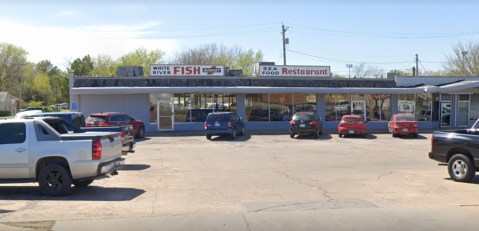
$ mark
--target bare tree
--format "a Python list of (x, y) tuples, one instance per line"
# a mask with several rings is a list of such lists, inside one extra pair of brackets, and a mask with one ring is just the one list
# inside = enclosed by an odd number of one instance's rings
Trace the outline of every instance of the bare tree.
[(384, 72), (384, 70), (380, 68), (372, 66), (366, 66), (365, 63), (361, 63), (361, 64), (352, 66), (354, 67), (352, 71), (355, 78), (380, 78), (383, 76)]
[(469, 76), (479, 76), (479, 43), (468, 42), (467, 44), (463, 43), (459, 43), (454, 47), (452, 48), (453, 54), (447, 56), (447, 63), (445, 66), (446, 70), (448, 70), (450, 75)]
[(206, 45), (201, 45), (194, 48), (184, 48), (179, 52), (175, 56), (170, 63), (181, 64), (200, 64), (207, 65), (214, 64), (227, 66), (233, 69), (239, 69), (243, 70), (244, 75), (252, 75), (253, 71), (253, 65), (263, 59), (263, 55), (261, 51), (255, 52), (252, 49), (245, 51), (241, 48), (237, 46), (230, 48), (225, 47), (224, 45), (210, 44), (204, 44)]

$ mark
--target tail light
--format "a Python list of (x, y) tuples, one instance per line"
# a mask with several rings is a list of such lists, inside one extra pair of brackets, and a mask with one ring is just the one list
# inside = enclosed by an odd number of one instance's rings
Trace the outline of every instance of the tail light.
[(228, 128), (232, 128), (233, 127), (231, 122), (228, 122), (227, 126)]
[(204, 125), (205, 130), (206, 129), (208, 125), (208, 124), (205, 120)]
[(434, 145), (434, 136), (432, 136), (431, 139), (431, 151), (433, 149)]
[(312, 126), (316, 126), (317, 124), (317, 122), (315, 121), (311, 121), (310, 124)]
[(102, 155), (102, 145), (100, 140), (93, 140), (92, 147), (92, 160), (100, 160)]
[(294, 120), (291, 120), (290, 123), (290, 125), (295, 125), (296, 124)]

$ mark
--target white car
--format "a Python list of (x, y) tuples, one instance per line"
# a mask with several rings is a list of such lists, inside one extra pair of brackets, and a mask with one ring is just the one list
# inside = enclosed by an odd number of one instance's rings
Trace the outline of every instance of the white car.
[(44, 111), (38, 110), (29, 110), (25, 111), (22, 111), (17, 113), (15, 116), (16, 119), (24, 118), (29, 116), (42, 113)]

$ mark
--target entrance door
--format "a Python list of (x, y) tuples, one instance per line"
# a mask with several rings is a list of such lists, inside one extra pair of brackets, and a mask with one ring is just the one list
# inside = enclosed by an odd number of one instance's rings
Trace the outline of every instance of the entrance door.
[(355, 115), (359, 115), (363, 116), (364, 120), (367, 120), (366, 113), (366, 105), (365, 101), (352, 101), (351, 114)]
[(174, 129), (173, 124), (174, 126), (174, 113), (172, 105), (170, 101), (158, 101), (157, 105), (158, 111), (158, 120), (157, 118), (158, 124), (158, 130), (172, 130)]
[(451, 118), (451, 101), (441, 101), (441, 127), (450, 127)]

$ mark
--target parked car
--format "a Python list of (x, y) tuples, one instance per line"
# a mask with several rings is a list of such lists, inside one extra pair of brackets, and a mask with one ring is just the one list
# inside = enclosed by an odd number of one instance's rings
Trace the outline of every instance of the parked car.
[(237, 135), (245, 135), (245, 128), (244, 124), (242, 120), (236, 113), (232, 112), (212, 112), (214, 113), (209, 113), (204, 124), (205, 135), (208, 140), (212, 140), (211, 139), (213, 135), (220, 136), (229, 136), (233, 139), (235, 139)]
[[(129, 153), (135, 153), (134, 148), (136, 143), (133, 136), (132, 125), (128, 125), (109, 127), (86, 127), (86, 124), (84, 114), (80, 112), (46, 112), (29, 116), (32, 117), (56, 117), (61, 118), (66, 123), (43, 119), (58, 132), (61, 134), (65, 133), (56, 128), (64, 125), (68, 131), (67, 132), (75, 133), (94, 132), (119, 132), (122, 140), (122, 153), (125, 155)], [(60, 123), (62, 124), (59, 126), (54, 126)]]
[(119, 133), (71, 134), (71, 133), (60, 134), (40, 118), (28, 118), (22, 119), (0, 120), (0, 148), (3, 152), (0, 156), (0, 183), (14, 183), (37, 182), (42, 193), (49, 196), (62, 196), (69, 193), (72, 184), (78, 187), (86, 187), (99, 177), (107, 174), (112, 175), (118, 174), (117, 170), (124, 166), (125, 160), (122, 156), (121, 149), (121, 141)]
[(474, 179), (476, 171), (479, 171), (479, 155), (477, 147), (479, 146), (479, 121), (478, 119), (470, 129), (466, 129), (451, 131), (434, 131), (431, 140), (431, 150), (428, 154), (429, 158), (442, 163), (439, 165), (447, 165), (449, 175), (452, 180), (460, 182), (468, 182)]
[(419, 131), (418, 126), (413, 114), (407, 113), (401, 113), (397, 114), (394, 114), (391, 118), (391, 119), (388, 123), (388, 130), (390, 134), (394, 137), (396, 137), (400, 135), (406, 135), (404, 136), (413, 135), (414, 137), (418, 137), (418, 133)]
[(289, 133), (291, 138), (293, 138), (297, 135), (313, 135), (318, 138), (323, 132), (322, 126), (322, 122), (319, 116), (314, 112), (296, 112), (293, 116), (289, 124)]
[(338, 133), (339, 137), (344, 137), (347, 135), (360, 135), (365, 138), (367, 136), (368, 132), (366, 122), (363, 117), (364, 116), (356, 115), (344, 115), (339, 123), (338, 128)]
[(135, 138), (143, 138), (145, 134), (145, 126), (143, 121), (135, 119), (136, 118), (131, 117), (125, 113), (115, 112), (101, 112), (95, 113), (89, 115), (86, 120), (86, 127), (100, 127), (117, 126), (132, 125), (133, 134)]

